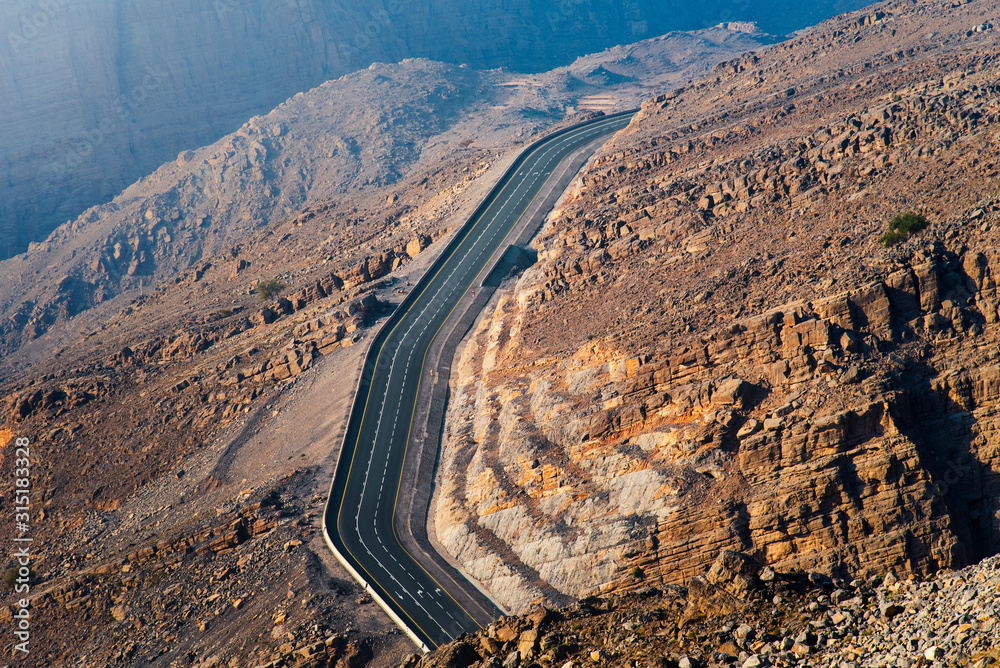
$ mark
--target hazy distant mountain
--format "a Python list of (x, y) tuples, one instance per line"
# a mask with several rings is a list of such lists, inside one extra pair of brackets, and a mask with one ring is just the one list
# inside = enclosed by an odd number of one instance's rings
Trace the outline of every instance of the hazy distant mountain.
[(20, 251), (89, 206), (108, 201), (127, 184), (185, 150), (208, 144), (240, 126), (251, 116), (269, 110), (293, 94), (373, 63), (420, 56), (482, 68), (505, 67), (522, 71), (540, 71), (571, 62), (577, 56), (674, 30), (695, 29), (735, 20), (756, 20), (764, 31), (779, 34), (867, 3), (863, 0), (829, 0), (804, 5), (787, 1), (745, 7), (730, 0), (698, 3), (663, 2), (659, 0), (472, 0), (362, 0), (346, 4), (301, 0), (276, 3), (257, 0), (182, 0), (156, 4), (98, 0), (76, 3), (65, 0), (7, 0), (0, 9), (0, 79), (0, 258)]
[(407, 181), (420, 182), (419, 173), (444, 174), (450, 161), (470, 152), (505, 153), (576, 111), (614, 111), (637, 107), (651, 90), (670, 90), (702, 75), (718, 63), (756, 49), (774, 38), (740, 25), (735, 31), (721, 28), (671, 34), (585, 56), (568, 66), (540, 74), (487, 71), (417, 59), (371, 66), (292, 97), (267, 114), (254, 117), (236, 131), (207, 146), (181, 152), (104, 203), (89, 209), (71, 222), (62, 225), (31, 250), (0, 262), (0, 358), (8, 363), (7, 354), (96, 305), (112, 309), (115, 297), (172, 279), (199, 262), (247, 242), (261, 227), (285, 219), (307, 206), (350, 200), (356, 209), (365, 198), (375, 197), (374, 212), (358, 217), (368, 225), (403, 215), (386, 213), (384, 188)]

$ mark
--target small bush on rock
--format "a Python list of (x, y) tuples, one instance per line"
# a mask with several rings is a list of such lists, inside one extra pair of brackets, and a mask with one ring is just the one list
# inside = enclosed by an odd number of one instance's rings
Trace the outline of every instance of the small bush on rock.
[(929, 225), (929, 221), (922, 215), (911, 211), (895, 216), (889, 224), (888, 232), (879, 238), (879, 242), (887, 248), (907, 239), (918, 232), (924, 229)]
[(256, 286), (259, 298), (262, 301), (272, 298), (284, 290), (287, 286), (278, 279), (276, 278), (261, 280)]

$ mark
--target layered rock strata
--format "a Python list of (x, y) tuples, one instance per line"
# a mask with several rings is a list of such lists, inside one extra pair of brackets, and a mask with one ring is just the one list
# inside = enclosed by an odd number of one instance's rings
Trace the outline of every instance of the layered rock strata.
[[(989, 37), (966, 26), (984, 25), (985, 7), (960, 9), (889, 4), (869, 13), (827, 23), (791, 42), (726, 63), (696, 86), (649, 101), (632, 124), (589, 169), (536, 242), (540, 262), (511, 285), (472, 333), (456, 371), (435, 523), (439, 538), (473, 575), (516, 611), (536, 601), (683, 581), (702, 570), (719, 549), (739, 549), (776, 568), (867, 575), (893, 569), (922, 574), (963, 566), (1000, 550), (1000, 388), (996, 242), (998, 121), (997, 55)], [(879, 242), (894, 214), (918, 209), (931, 220), (931, 228), (888, 249)]]
[(611, 666), (624, 661), (657, 668), (723, 667), (848, 666), (992, 666), (1000, 659), (996, 645), (998, 608), (994, 592), (1000, 581), (997, 557), (957, 572), (945, 572), (930, 580), (901, 580), (892, 574), (868, 580), (833, 580), (819, 573), (778, 573), (739, 553), (722, 552), (707, 572), (691, 578), (686, 587), (649, 588), (619, 596), (589, 597), (563, 609), (536, 608), (525, 614), (501, 620), (487, 629), (445, 645), (429, 656), (411, 656), (401, 668), (464, 668), (468, 666), (592, 665)]

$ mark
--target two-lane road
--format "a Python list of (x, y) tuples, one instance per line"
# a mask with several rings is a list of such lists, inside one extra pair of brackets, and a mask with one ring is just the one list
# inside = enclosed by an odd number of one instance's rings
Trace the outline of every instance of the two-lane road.
[(578, 149), (627, 126), (634, 112), (595, 120), (560, 132), (527, 148), (430, 270), (378, 333), (368, 353), (324, 516), (324, 531), (328, 543), (338, 558), (417, 643), (430, 650), (466, 631), (478, 630), (483, 622), (483, 611), (468, 611), (403, 548), (394, 530), (394, 517), (426, 352), (443, 324), (467, 291), (475, 285), (495, 255), (505, 249), (507, 236), (562, 161)]

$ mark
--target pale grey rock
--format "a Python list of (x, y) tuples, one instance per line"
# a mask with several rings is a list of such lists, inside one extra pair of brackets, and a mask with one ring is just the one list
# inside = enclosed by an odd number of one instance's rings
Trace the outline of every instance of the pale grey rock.
[[(610, 46), (635, 42), (674, 30), (690, 30), (719, 23), (679, 17), (673, 9), (652, 0), (560, 4), (557, 10), (526, 0), (512, 2), (440, 0), (362, 0), (348, 4), (312, 0), (273, 3), (260, 0), (179, 0), (164, 5), (98, 0), (11, 0), (0, 4), (0, 182), (0, 258), (25, 250), (29, 241), (39, 241), (61, 223), (113, 198), (122, 188), (167, 161), (187, 162), (189, 149), (214, 142), (257, 114), (264, 114), (285, 99), (376, 62), (396, 62), (411, 56), (485, 68), (505, 67), (518, 71), (541, 72)], [(610, 87), (635, 81), (634, 74), (616, 68), (615, 76), (593, 77), (590, 84)], [(266, 153), (252, 146), (246, 155), (249, 168), (265, 165)], [(281, 138), (286, 127), (274, 122), (266, 130)], [(804, 18), (793, 11), (791, 20), (805, 26)], [(754, 33), (741, 37), (748, 44), (761, 35)]]

